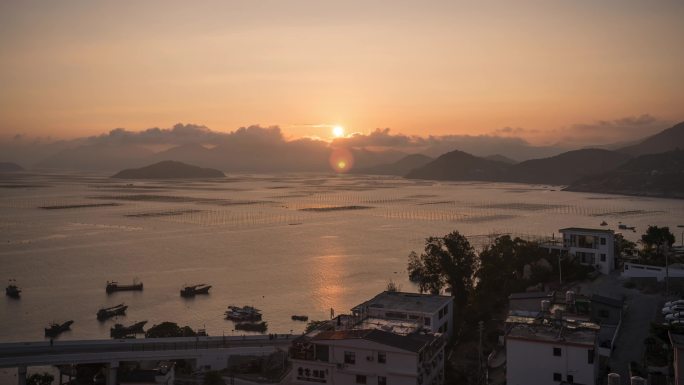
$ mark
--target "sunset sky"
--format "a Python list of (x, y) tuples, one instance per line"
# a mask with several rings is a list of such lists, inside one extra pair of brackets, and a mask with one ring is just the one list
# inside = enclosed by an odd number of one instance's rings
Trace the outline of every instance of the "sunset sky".
[(331, 137), (332, 126), (341, 125), (349, 132), (370, 132), (378, 127), (409, 135), (518, 135), (533, 141), (547, 141), (578, 125), (644, 116), (665, 126), (684, 118), (684, 1), (581, 0), (499, 1), (268, 1), (40, 1), (0, 1), (0, 133), (65, 138), (99, 134), (120, 126), (134, 131), (184, 122), (201, 124), (222, 132), (253, 124), (279, 125), (287, 136)]

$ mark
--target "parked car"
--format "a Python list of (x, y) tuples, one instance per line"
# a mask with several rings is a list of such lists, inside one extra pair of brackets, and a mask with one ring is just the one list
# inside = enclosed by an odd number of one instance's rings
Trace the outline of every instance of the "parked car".
[(662, 314), (666, 314), (673, 313), (677, 312), (684, 311), (684, 305), (674, 305), (670, 307), (664, 307), (662, 310)]
[(676, 300), (670, 301), (665, 303), (663, 307), (664, 308), (672, 307), (674, 305), (684, 305), (684, 299), (679, 299), (681, 300)]
[(684, 312), (673, 312), (675, 313), (668, 314), (665, 316), (665, 320), (668, 321), (673, 321), (676, 319), (684, 319)]

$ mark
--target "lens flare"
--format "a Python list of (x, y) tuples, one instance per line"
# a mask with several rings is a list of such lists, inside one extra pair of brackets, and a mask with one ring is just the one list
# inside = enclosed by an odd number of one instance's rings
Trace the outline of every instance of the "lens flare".
[(333, 170), (338, 173), (344, 173), (348, 172), (352, 169), (354, 161), (353, 154), (348, 150), (343, 148), (333, 149), (329, 159), (329, 163)]
[(333, 136), (337, 138), (343, 137), (345, 135), (345, 131), (344, 127), (340, 126), (334, 126), (332, 130)]

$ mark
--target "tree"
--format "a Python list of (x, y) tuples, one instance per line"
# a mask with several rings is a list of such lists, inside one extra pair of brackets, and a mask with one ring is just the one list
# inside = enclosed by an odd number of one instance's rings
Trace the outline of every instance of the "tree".
[(675, 241), (675, 237), (670, 231), (668, 227), (649, 226), (646, 232), (641, 237), (641, 243), (645, 246), (645, 251), (653, 254), (654, 252), (656, 257), (662, 257), (666, 247), (671, 248)]
[(176, 323), (170, 322), (162, 322), (161, 324), (155, 325), (151, 328), (146, 331), (145, 336), (147, 338), (156, 338), (179, 337), (192, 337), (197, 335), (191, 328), (187, 326), (183, 327), (179, 327)]
[(28, 385), (51, 385), (54, 380), (54, 376), (46, 372), (45, 372), (41, 374), (35, 373), (28, 377), (26, 383)]
[(477, 257), (472, 247), (465, 236), (461, 235), (457, 230), (442, 237), (430, 237), (426, 239), (424, 252), (418, 256), (414, 251), (409, 256), (408, 271), (410, 277), (415, 277), (421, 292), (427, 292), (438, 295), (444, 288), (449, 288), (454, 298), (455, 308), (454, 315), (463, 310), (473, 289), (474, 276), (477, 265)]

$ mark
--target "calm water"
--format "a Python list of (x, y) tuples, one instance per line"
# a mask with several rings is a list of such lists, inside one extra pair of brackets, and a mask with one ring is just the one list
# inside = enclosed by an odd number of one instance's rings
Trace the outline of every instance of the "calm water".
[[(384, 289), (390, 279), (400, 284), (404, 290), (416, 290), (406, 277), (407, 256), (411, 250), (420, 250), (425, 237), (458, 229), (479, 246), (488, 239), (487, 234), (506, 232), (548, 236), (565, 226), (597, 226), (604, 219), (616, 230), (618, 221), (636, 226), (640, 234), (649, 223), (675, 227), (684, 222), (683, 201), (563, 192), (552, 186), (509, 184), (415, 182), (395, 178), (312, 175), (267, 176), (242, 174), (220, 182), (136, 182), (132, 185), (101, 176), (37, 175), (16, 179), (0, 178), (0, 279), (16, 278), (23, 290), (21, 301), (3, 297), (0, 303), (0, 341), (43, 340), (43, 328), (50, 322), (74, 319), (73, 330), (59, 337), (65, 339), (108, 338), (109, 328), (116, 322), (150, 321), (148, 326), (167, 320), (197, 328), (206, 328), (210, 335), (233, 334), (233, 323), (222, 318), (227, 305), (252, 305), (262, 309), (270, 332), (302, 331), (304, 323), (289, 320), (292, 314), (307, 314), (312, 320), (329, 318), (330, 308), (342, 313)], [(126, 317), (101, 323), (94, 318), (98, 308), (123, 302), (130, 306)], [(104, 293), (106, 280), (130, 283), (135, 277), (144, 282), (144, 292)], [(211, 294), (188, 300), (179, 297), (179, 289), (186, 283), (211, 283)], [(39, 208), (47, 206), (91, 205), (101, 203), (117, 205), (53, 209)], [(345, 206), (363, 206), (354, 210), (325, 210)], [(627, 232), (626, 236), (636, 240), (638, 234)]]

